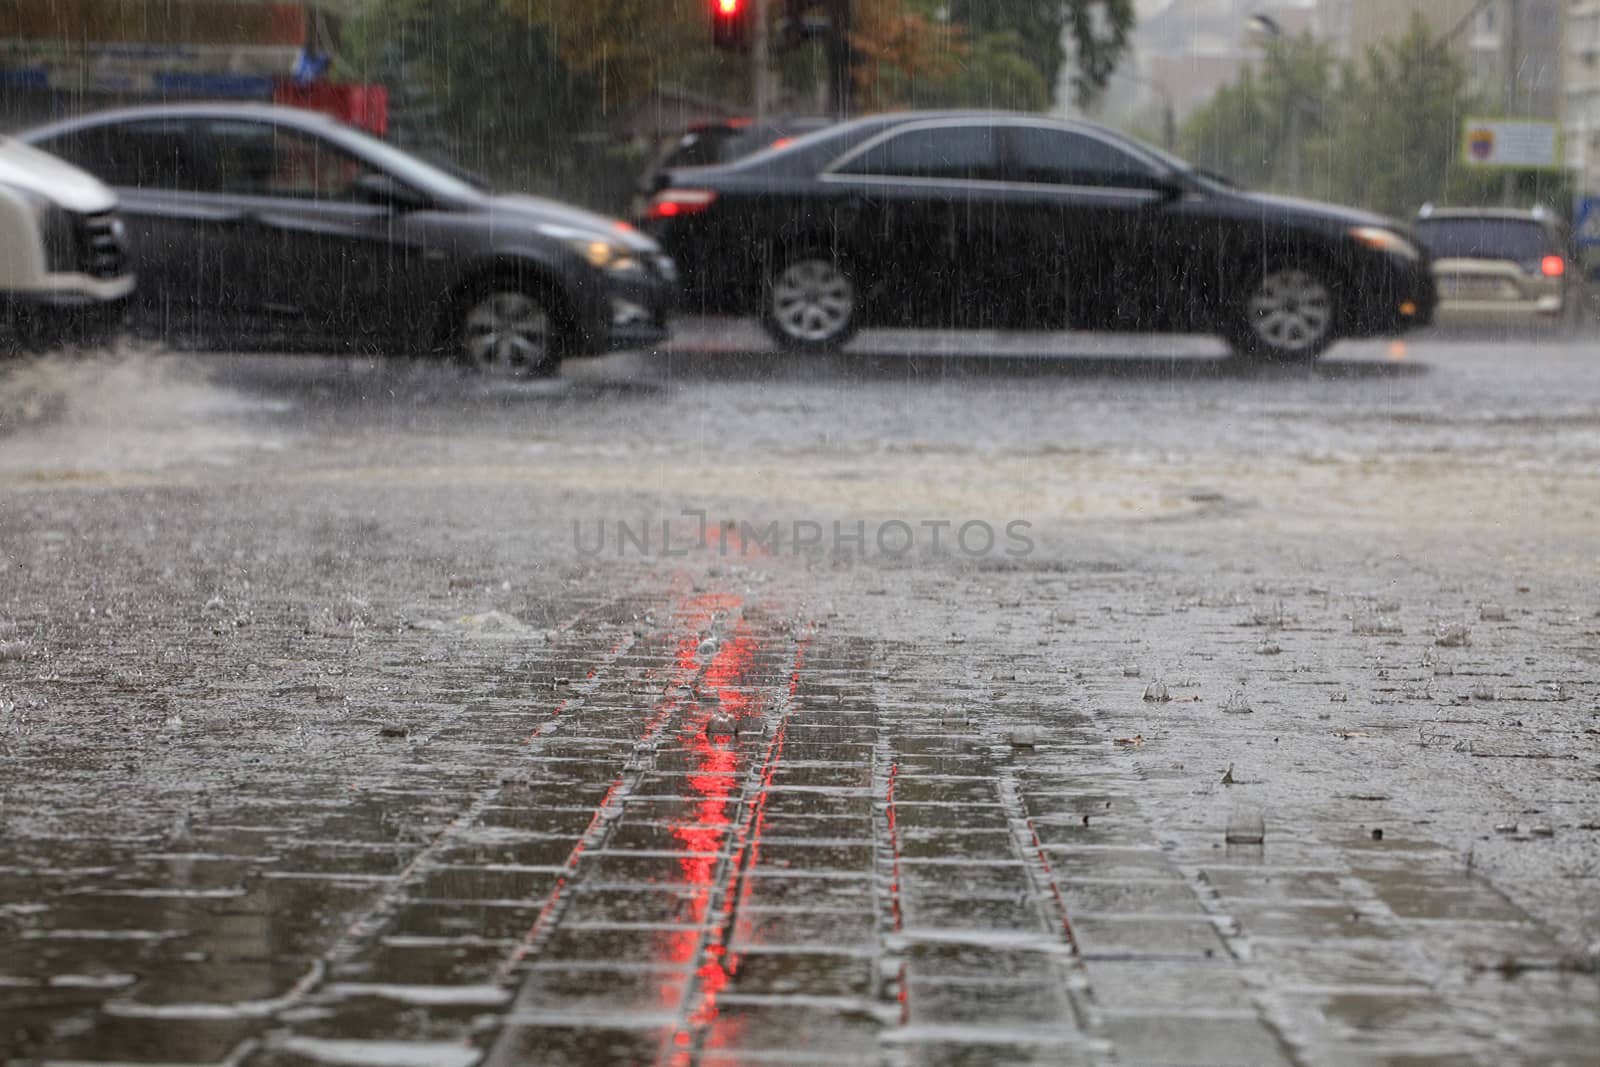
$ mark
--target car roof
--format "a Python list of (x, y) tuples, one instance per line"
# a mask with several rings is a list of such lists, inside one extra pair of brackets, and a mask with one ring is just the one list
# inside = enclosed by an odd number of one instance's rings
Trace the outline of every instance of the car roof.
[(87, 112), (19, 131), (15, 136), (24, 141), (110, 124), (178, 118), (246, 118), (261, 121), (269, 121), (310, 130), (330, 131), (346, 128), (344, 123), (321, 112), (261, 103), (213, 102), (144, 105)]

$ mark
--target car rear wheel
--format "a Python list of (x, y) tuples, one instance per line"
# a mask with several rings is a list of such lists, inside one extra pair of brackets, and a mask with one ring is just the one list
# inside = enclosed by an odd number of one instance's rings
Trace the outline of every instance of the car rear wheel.
[(464, 301), (455, 345), (457, 357), (463, 364), (480, 373), (501, 377), (550, 376), (559, 372), (560, 361), (558, 325), (547, 300), (535, 291), (505, 283), (482, 286)]
[(847, 271), (833, 259), (806, 254), (783, 261), (771, 277), (764, 300), (763, 321), (768, 331), (779, 345), (787, 349), (818, 352), (832, 351), (844, 345), (856, 332), (857, 301), (855, 284)]
[(1237, 323), (1232, 341), (1235, 351), (1242, 356), (1275, 362), (1310, 362), (1326, 350), (1335, 340), (1336, 302), (1332, 286), (1325, 274), (1317, 268), (1297, 266), (1273, 266), (1257, 277), (1244, 300), (1241, 322)]

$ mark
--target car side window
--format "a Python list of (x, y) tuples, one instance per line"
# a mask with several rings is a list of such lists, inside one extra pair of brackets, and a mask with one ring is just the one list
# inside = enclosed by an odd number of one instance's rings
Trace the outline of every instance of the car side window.
[(322, 200), (346, 198), (359, 177), (368, 169), (359, 159), (323, 139), (293, 129), (265, 122), (220, 120), (208, 124), (207, 132), (216, 171), (218, 191), (240, 195), (272, 196)]
[(201, 187), (191, 124), (177, 120), (152, 120), (93, 126), (72, 131), (41, 143), (39, 147), (63, 158), (112, 186), (128, 188), (192, 191)]
[(1100, 139), (1069, 131), (1035, 126), (1010, 127), (1006, 171), (1008, 180), (1037, 184), (1128, 189), (1151, 189), (1161, 184), (1161, 175), (1145, 161)]
[(993, 126), (965, 124), (916, 128), (896, 134), (868, 149), (838, 168), (838, 173), (903, 177), (967, 180), (992, 180), (999, 177), (999, 152), (997, 132)]

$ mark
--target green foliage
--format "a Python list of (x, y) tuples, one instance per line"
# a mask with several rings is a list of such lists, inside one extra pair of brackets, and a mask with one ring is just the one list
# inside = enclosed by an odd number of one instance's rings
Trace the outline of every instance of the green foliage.
[(974, 41), (954, 61), (952, 70), (939, 77), (920, 80), (907, 80), (899, 86), (899, 97), (907, 106), (923, 108), (989, 108), (1034, 111), (1048, 109), (1052, 98), (1051, 90), (1036, 68), (1019, 54), (1019, 37), (1014, 31), (988, 33)]
[(1136, 18), (1133, 0), (952, 0), (949, 6), (950, 21), (966, 27), (976, 43), (993, 34), (1013, 34), (1018, 56), (1035, 69), (1052, 94), (1068, 58), (1064, 42), (1070, 35), (1074, 53), (1073, 90), (1078, 103), (1086, 103), (1101, 91), (1124, 52)]
[[(1247, 67), (1186, 122), (1182, 136), (1184, 152), (1199, 166), (1232, 176), (1243, 185), (1288, 191), (1356, 205), (1401, 218), (1410, 217), (1422, 203), (1489, 204), (1502, 202), (1505, 179), (1500, 172), (1464, 167), (1458, 159), (1463, 117), (1490, 108), (1470, 95), (1466, 70), (1448, 48), (1437, 45), (1428, 24), (1417, 16), (1403, 37), (1374, 46), (1359, 63), (1336, 65), (1327, 48), (1307, 37), (1272, 42), (1261, 69)], [(1514, 204), (1542, 203), (1564, 214), (1570, 211), (1569, 184), (1561, 174), (1528, 174), (1513, 177)], [(1297, 148), (1300, 156), (1300, 188), (1293, 188), (1291, 161)]]

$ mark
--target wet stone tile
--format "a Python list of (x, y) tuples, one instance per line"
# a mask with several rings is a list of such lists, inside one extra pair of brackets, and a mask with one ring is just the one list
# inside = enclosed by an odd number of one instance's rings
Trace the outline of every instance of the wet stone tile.
[(1341, 874), (1337, 871), (1318, 871), (1286, 870), (1270, 868), (1232, 868), (1206, 867), (1201, 870), (1200, 877), (1214, 887), (1229, 906), (1236, 900), (1307, 901), (1339, 901), (1346, 895), (1341, 885)]
[(1086, 1067), (1099, 1062), (1090, 1049), (1079, 1043), (1036, 1037), (1031, 1042), (1021, 1036), (1011, 1042), (996, 1040), (986, 1041), (974, 1033), (965, 1039), (931, 1040), (911, 1040), (896, 1043), (905, 1049), (907, 1061), (915, 1067), (1041, 1067)]
[(437, 985), (471, 985), (493, 981), (500, 968), (516, 949), (516, 942), (492, 943), (419, 943), (380, 941), (361, 949), (350, 959), (335, 966), (330, 973), (338, 981)]
[(1117, 917), (1096, 916), (1071, 919), (1073, 933), (1082, 954), (1087, 958), (1144, 957), (1160, 956), (1218, 958), (1226, 954), (1226, 948), (1211, 922), (1202, 918), (1178, 919), (1143, 916)]
[(1254, 958), (1273, 975), (1275, 982), (1290, 985), (1356, 985), (1413, 986), (1426, 984), (1425, 976), (1431, 969), (1422, 957), (1419, 946), (1411, 942), (1379, 938), (1352, 938), (1315, 940), (1254, 938), (1252, 942)]
[(1251, 991), (1238, 972), (1232, 957), (1217, 956), (1209, 960), (1187, 961), (1166, 961), (1156, 966), (1144, 960), (1090, 960), (1084, 967), (1096, 1002), (1103, 1008), (1129, 1013), (1180, 1014), (1219, 1012), (1253, 1012), (1256, 1008)]
[(729, 960), (733, 969), (727, 989), (733, 993), (752, 996), (804, 995), (808, 996), (867, 997), (871, 995), (875, 971), (874, 962), (870, 957), (821, 951), (763, 951), (758, 948), (738, 947)]
[(412, 894), (415, 898), (434, 900), (467, 900), (531, 902), (544, 900), (555, 886), (557, 874), (540, 871), (505, 870), (470, 867), (439, 867), (427, 871), (415, 886)]
[(799, 790), (772, 789), (766, 793), (762, 811), (767, 820), (780, 820), (790, 816), (811, 817), (832, 817), (844, 819), (871, 819), (875, 800), (863, 790), (844, 793), (828, 793)]
[(1011, 980), (997, 975), (994, 979), (968, 979), (960, 980), (913, 978), (909, 981), (908, 1000), (911, 1023), (931, 1025), (1038, 1026), (1076, 1028), (1077, 1022), (1073, 1007), (1065, 991), (1061, 986)]
[(1119, 1061), (1159, 1067), (1235, 1067), (1247, 1063), (1254, 1067), (1287, 1067), (1295, 1061), (1278, 1035), (1261, 1022), (1250, 1018), (1215, 1018), (1173, 1015), (1119, 1015), (1107, 1011), (1104, 1022), (1104, 1030), (1115, 1048)]
[(715, 823), (731, 823), (738, 812), (740, 802), (735, 798), (719, 799), (694, 796), (690, 797), (630, 796), (623, 800), (623, 821), (662, 824)]
[(243, 1041), (260, 1027), (259, 1021), (246, 1019), (186, 1019), (180, 1027), (168, 1019), (155, 1018), (99, 1016), (88, 1029), (51, 1041), (48, 1052), (53, 1059), (64, 1061), (91, 1061), (112, 1058), (120, 1062), (173, 1064), (188, 1063), (212, 1064), (225, 1059)]
[(767, 1050), (779, 1050), (792, 1055), (812, 1056), (832, 1062), (838, 1057), (856, 1055), (864, 1057), (875, 1057), (880, 1024), (863, 1009), (859, 1012), (813, 1007), (802, 1002), (749, 1004), (731, 1003), (725, 997), (720, 1000), (718, 1013), (705, 1039), (704, 1050), (707, 1055)]
[[(478, 820), (478, 825), (484, 828), (513, 830), (533, 834), (541, 834), (575, 839), (585, 832), (594, 818), (594, 811), (577, 808), (550, 808), (518, 805), (490, 807), (483, 811)], [(567, 803), (578, 803), (576, 799), (569, 799)], [(599, 804), (599, 796), (594, 803)]]
[(897, 805), (931, 802), (952, 804), (965, 803), (998, 803), (998, 797), (993, 779), (989, 777), (967, 778), (898, 776), (895, 783), (894, 800)]
[(848, 872), (869, 870), (873, 867), (875, 851), (871, 841), (813, 842), (809, 841), (775, 840), (769, 837), (762, 841), (758, 856), (758, 870), (789, 868), (808, 871), (835, 871)]
[(642, 965), (687, 964), (693, 956), (700, 937), (699, 927), (590, 927), (566, 928), (558, 926), (537, 952), (536, 962), (550, 964), (587, 962)]
[(1007, 830), (933, 830), (906, 828), (897, 835), (901, 857), (909, 858), (996, 860), (1014, 860), (1018, 858), (1015, 837)]
[(902, 833), (945, 830), (970, 831), (984, 829), (1009, 831), (1009, 817), (1004, 807), (997, 802), (976, 804), (910, 803), (897, 794), (894, 808), (897, 829)]
[(1075, 878), (1157, 880), (1180, 881), (1182, 876), (1162, 850), (1153, 847), (1067, 848), (1047, 849), (1046, 854), (1055, 876), (1068, 881)]
[(1036, 947), (992, 947), (978, 944), (938, 942), (910, 944), (905, 951), (910, 976), (917, 978), (991, 979), (997, 976), (1035, 983), (1054, 983), (1060, 981), (1060, 967), (1072, 962), (1067, 946), (1042, 942)]
[(908, 931), (920, 929), (1001, 930), (1012, 932), (1041, 932), (1046, 929), (1042, 915), (1029, 896), (999, 899), (920, 892), (905, 894), (901, 900), (905, 924)]
[(592, 1067), (596, 1064), (643, 1064), (656, 1062), (658, 1051), (670, 1036), (670, 1029), (658, 1025), (643, 1025), (635, 1030), (613, 1024), (596, 1026), (518, 1024), (509, 1026), (502, 1032), (484, 1063), (484, 1067), (521, 1067), (536, 1063), (544, 1067)]
[(535, 868), (550, 872), (565, 870), (578, 843), (579, 838), (536, 835), (525, 836), (515, 835), (496, 841), (468, 841), (451, 845), (429, 854), (429, 862), (437, 867), (468, 868)]
[(565, 924), (620, 923), (638, 923), (688, 925), (702, 921), (710, 904), (708, 891), (685, 888), (649, 888), (641, 889), (592, 887), (579, 884), (567, 897), (561, 921)]
[(852, 909), (869, 907), (873, 896), (873, 881), (871, 877), (854, 875), (814, 875), (795, 872), (763, 871), (756, 869), (748, 875), (745, 907), (825, 908)]
[(723, 858), (715, 853), (691, 853), (685, 850), (674, 854), (596, 851), (585, 853), (580, 860), (576, 879), (585, 884), (630, 885), (660, 885), (709, 884)]
[(337, 1040), (396, 1042), (464, 1043), (483, 1014), (497, 1010), (499, 1005), (493, 1002), (435, 1003), (439, 994), (449, 995), (436, 987), (416, 987), (429, 1001), (425, 1003), (408, 1003), (402, 988), (392, 990), (397, 996), (360, 995), (352, 990), (317, 997), (313, 1007), (294, 1021), (295, 1034), (303, 1037)]
[(1395, 925), (1382, 916), (1374, 916), (1347, 902), (1319, 904), (1281, 904), (1257, 901), (1253, 902), (1229, 902), (1228, 911), (1243, 933), (1255, 937), (1297, 939), (1369, 938), (1391, 936), (1397, 932)]
[(612, 1017), (651, 1012), (677, 1012), (690, 981), (689, 969), (651, 966), (620, 967), (610, 966), (579, 967), (539, 964), (527, 972), (512, 1009), (517, 1014), (550, 1013), (570, 1013)]
[(791, 911), (770, 911), (746, 906), (739, 910), (733, 933), (732, 946), (739, 950), (781, 946), (820, 946), (833, 945), (856, 946), (871, 943), (875, 936), (876, 918), (867, 910)]
[(478, 938), (496, 940), (516, 940), (524, 936), (537, 920), (542, 908), (542, 901), (513, 905), (479, 904), (455, 901), (411, 901), (402, 906), (384, 928), (385, 936), (395, 937)]
[(793, 766), (784, 761), (778, 767), (771, 780), (772, 787), (779, 789), (795, 787), (861, 789), (867, 788), (872, 782), (872, 769), (870, 764), (807, 765)]
[(1033, 884), (1027, 867), (1019, 861), (1007, 863), (972, 861), (942, 861), (902, 859), (900, 866), (901, 884), (907, 893), (926, 892), (936, 894), (967, 895), (1006, 899), (1022, 899), (1033, 893)]
[(626, 818), (607, 836), (605, 846), (608, 851), (633, 850), (656, 851), (679, 851), (688, 850), (700, 852), (720, 850), (734, 828), (729, 822), (644, 823)]
[(280, 850), (272, 867), (278, 872), (329, 874), (391, 875), (399, 874), (421, 851), (420, 846), (365, 846), (352, 843), (328, 843), (322, 844), (291, 846)]
[(1083, 914), (1120, 915), (1145, 913), (1158, 914), (1202, 914), (1202, 909), (1194, 894), (1186, 884), (1167, 880), (1142, 881), (1128, 880), (1091, 880), (1058, 878), (1057, 884), (1069, 914), (1075, 916)]
[(283, 996), (311, 970), (311, 960), (271, 959), (232, 960), (223, 958), (210, 958), (199, 960), (163, 960), (158, 967), (145, 966), (137, 986), (118, 995), (133, 1003), (150, 1006), (197, 1004), (223, 1005), (242, 1002), (271, 1000)]

